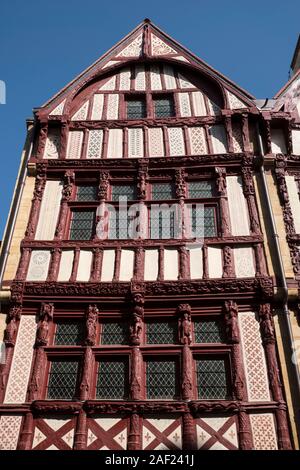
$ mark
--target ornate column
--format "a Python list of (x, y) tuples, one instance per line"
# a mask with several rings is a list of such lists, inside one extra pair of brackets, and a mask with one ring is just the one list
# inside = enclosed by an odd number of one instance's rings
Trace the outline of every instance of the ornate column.
[(40, 130), (39, 134), (37, 150), (36, 155), (37, 159), (42, 159), (43, 157), (44, 152), (48, 134), (48, 121), (40, 121)]
[(6, 358), (4, 366), (1, 365), (0, 384), (0, 402), (3, 402), (4, 398), (5, 390), (9, 372), (13, 354), (17, 334), (18, 326), (18, 322), (19, 322), (22, 310), (22, 304), (14, 304), (10, 309), (7, 316), (6, 321), (7, 325), (4, 334), (4, 341), (6, 348)]
[(142, 447), (142, 432), (141, 419), (134, 407), (132, 414), (130, 418), (130, 427), (128, 437), (127, 450), (140, 450)]
[(249, 212), (250, 225), (251, 233), (256, 235), (261, 233), (258, 214), (255, 199), (255, 193), (254, 189), (252, 171), (251, 167), (243, 166), (242, 169), (243, 191), (245, 198), (246, 198)]
[(189, 304), (180, 304), (177, 309), (177, 313), (179, 316), (178, 330), (179, 332), (179, 342), (183, 345), (182, 354), (182, 377), (181, 381), (182, 397), (185, 400), (189, 400), (193, 398), (193, 377), (192, 379), (193, 361), (192, 354), (190, 349), (190, 345), (192, 341), (191, 330), (192, 332), (191, 319), (191, 308)]
[(239, 446), (240, 450), (252, 450), (253, 448), (253, 443), (251, 426), (249, 414), (247, 412), (245, 407), (241, 406), (239, 409), (238, 419), (239, 421)]
[(182, 279), (189, 279), (190, 277), (189, 255), (189, 251), (187, 250), (185, 246), (180, 246), (178, 250), (179, 252), (179, 278)]
[(57, 279), (59, 268), (62, 250), (59, 248), (52, 248), (51, 251), (51, 259), (49, 268), (47, 281), (56, 281)]
[(16, 274), (16, 280), (20, 281), (24, 281), (26, 276), (29, 264), (31, 252), (31, 248), (23, 247), (21, 249), (21, 255), (18, 268)]
[(266, 152), (267, 154), (271, 154), (272, 152), (272, 147), (271, 132), (271, 128), (270, 121), (271, 117), (270, 115), (266, 113), (264, 116), (265, 120), (265, 124), (266, 142)]
[(137, 249), (136, 247), (135, 254), (134, 269), (133, 278), (138, 281), (139, 280), (143, 279), (144, 273), (144, 255), (145, 251), (144, 248), (140, 247), (138, 247)]
[(285, 177), (286, 165), (286, 161), (284, 155), (277, 155), (275, 165), (276, 163), (275, 173), (277, 181), (277, 185), (280, 201), (283, 207), (283, 217), (286, 231), (287, 235), (293, 235), (296, 233), (295, 228), (294, 221), (291, 209), (288, 193)]
[(182, 418), (183, 432), (182, 441), (182, 448), (185, 450), (197, 450), (197, 445), (196, 428), (193, 416), (191, 415), (189, 411), (187, 411), (183, 413)]
[(103, 250), (99, 248), (93, 248), (93, 262), (90, 279), (91, 282), (99, 282), (101, 277), (102, 266), (103, 258)]
[(73, 260), (72, 271), (69, 282), (74, 282), (76, 281), (78, 268), (79, 263), (80, 249), (79, 247), (76, 247), (74, 251), (74, 256)]
[(227, 194), (226, 173), (226, 168), (222, 167), (215, 167), (216, 177), (216, 183), (218, 195), (220, 198), (220, 208), (221, 230), (221, 235), (224, 237), (229, 236), (231, 231), (230, 226), (230, 219), (229, 214)]
[(55, 235), (55, 239), (59, 240), (63, 239), (65, 231), (67, 215), (68, 215), (68, 202), (71, 199), (75, 182), (75, 174), (73, 170), (67, 170), (64, 175), (64, 183), (62, 191), (62, 195), (60, 211), (56, 228)]
[(137, 234), (139, 238), (147, 238), (148, 232), (148, 222), (147, 209), (145, 204), (145, 200), (147, 196), (148, 172), (148, 166), (149, 162), (145, 159), (139, 163), (137, 179), (137, 192), (136, 196), (139, 201), (139, 230)]
[(232, 253), (232, 248), (229, 246), (224, 246), (222, 251), (223, 253), (223, 278), (232, 277), (234, 277), (233, 258)]
[(256, 273), (255, 274), (256, 277), (263, 276), (267, 275), (267, 270), (266, 266), (265, 255), (263, 245), (262, 243), (257, 243), (253, 245), (255, 256)]
[(179, 238), (186, 238), (187, 234), (186, 219), (185, 208), (186, 186), (185, 177), (185, 173), (184, 168), (180, 168), (175, 170), (175, 182), (176, 198), (179, 198), (180, 210), (178, 216), (178, 227), (182, 227), (182, 230), (180, 234), (178, 233)]
[(131, 362), (130, 394), (133, 400), (138, 400), (143, 398), (142, 393), (142, 357), (139, 346), (140, 346), (143, 336), (144, 330), (144, 305), (145, 301), (143, 292), (132, 292), (132, 310), (129, 330), (130, 332), (130, 344), (132, 345)]
[(61, 122), (60, 144), (60, 157), (61, 159), (65, 159), (66, 157), (68, 140), (69, 126), (69, 122), (67, 118), (68, 117), (63, 116)]
[(77, 417), (76, 427), (75, 431), (74, 440), (73, 450), (85, 450), (87, 446), (87, 419), (86, 412), (82, 409), (81, 409)]
[(248, 114), (244, 114), (246, 113), (242, 114), (242, 135), (244, 152), (249, 152), (251, 151), (249, 135), (249, 129)]
[(36, 339), (35, 346), (35, 351), (31, 376), (29, 383), (28, 390), (28, 401), (31, 401), (42, 398), (41, 395), (41, 388), (43, 376), (44, 371), (45, 359), (44, 347), (48, 345), (49, 329), (50, 323), (53, 321), (54, 307), (53, 303), (43, 303), (40, 310), (39, 321), (37, 329)]
[(232, 123), (231, 116), (232, 112), (230, 111), (226, 111), (225, 119), (224, 121), (227, 139), (228, 145), (228, 152), (233, 154), (234, 150), (232, 135)]
[(38, 171), (35, 182), (35, 186), (33, 196), (31, 208), (29, 219), (27, 227), (25, 234), (25, 237), (29, 239), (33, 239), (36, 231), (42, 199), (46, 183), (46, 169), (45, 165), (40, 165)]
[(101, 171), (99, 175), (99, 184), (98, 189), (99, 207), (96, 213), (96, 227), (94, 239), (106, 239), (108, 236), (108, 215), (106, 207), (105, 202), (108, 196), (109, 178), (109, 172), (105, 171)]
[(18, 450), (30, 450), (32, 446), (33, 434), (34, 426), (32, 413), (30, 411), (25, 414), (23, 423), (22, 430), (20, 433), (20, 437), (19, 442), (17, 449)]
[(261, 304), (259, 312), (260, 326), (263, 344), (265, 351), (270, 386), (272, 394), (274, 400), (278, 402), (279, 406), (275, 413), (277, 422), (278, 441), (279, 449), (286, 450), (292, 449), (288, 428), (286, 410), (286, 406), (283, 397), (281, 380), (277, 360), (275, 342), (275, 329), (274, 329), (270, 303)]

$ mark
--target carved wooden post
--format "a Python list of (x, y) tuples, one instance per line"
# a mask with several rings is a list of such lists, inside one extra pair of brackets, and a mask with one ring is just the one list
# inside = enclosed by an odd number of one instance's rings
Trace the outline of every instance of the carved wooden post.
[(79, 247), (76, 247), (74, 251), (74, 255), (72, 269), (72, 271), (69, 282), (75, 282), (77, 277), (78, 267), (79, 263), (80, 249)]
[(4, 398), (5, 389), (8, 378), (9, 371), (11, 364), (15, 343), (17, 334), (18, 326), (22, 310), (22, 304), (16, 304), (11, 307), (7, 316), (6, 320), (7, 324), (6, 328), (4, 332), (4, 341), (6, 349), (6, 356), (5, 365), (1, 366), (0, 385), (0, 402), (3, 402)]
[(40, 210), (43, 195), (46, 183), (46, 169), (44, 165), (43, 165), (40, 170), (36, 177), (35, 183), (35, 187), (33, 195), (32, 203), (29, 220), (25, 234), (25, 238), (33, 239), (36, 231)]
[(289, 198), (285, 177), (286, 163), (285, 157), (282, 155), (276, 155), (276, 166), (275, 173), (277, 181), (277, 185), (280, 201), (283, 207), (283, 217), (286, 231), (287, 235), (293, 235), (296, 233), (293, 215), (292, 214)]
[(256, 270), (255, 277), (264, 276), (267, 274), (267, 271), (265, 259), (265, 255), (262, 243), (255, 243), (254, 246), (255, 260)]
[(68, 139), (69, 127), (69, 121), (64, 117), (63, 116), (61, 123), (60, 143), (60, 157), (61, 159), (65, 159), (66, 158), (67, 148)]
[(44, 152), (47, 139), (48, 131), (48, 121), (41, 121), (40, 124), (40, 131), (38, 141), (38, 145), (36, 155), (37, 159), (42, 159), (43, 157)]
[(189, 253), (185, 246), (180, 246), (178, 252), (179, 250), (179, 278), (182, 279), (189, 279), (190, 277), (189, 255)]
[(58, 240), (62, 240), (65, 232), (66, 222), (68, 211), (68, 202), (71, 199), (75, 182), (75, 173), (71, 170), (67, 170), (64, 176), (64, 185), (62, 191), (62, 195), (60, 211), (57, 225), (55, 233), (55, 238)]
[(181, 238), (185, 238), (187, 235), (186, 218), (185, 209), (185, 205), (184, 203), (186, 195), (186, 191), (185, 172), (183, 168), (175, 169), (175, 180), (176, 196), (179, 200), (180, 207), (180, 211), (178, 215), (177, 214), (178, 220), (177, 226), (182, 228), (182, 232), (175, 235)]
[(252, 450), (254, 446), (253, 445), (252, 432), (251, 427), (250, 418), (245, 408), (246, 407), (240, 407), (238, 416), (239, 422), (239, 446), (240, 450)]
[(224, 121), (227, 139), (228, 145), (228, 152), (233, 154), (234, 150), (232, 135), (232, 128), (231, 111), (227, 111), (227, 113), (231, 113), (229, 115), (225, 115), (225, 121)]
[(42, 378), (44, 370), (45, 355), (44, 351), (44, 347), (48, 345), (49, 329), (50, 324), (53, 320), (54, 307), (53, 303), (42, 303), (37, 330), (35, 346), (35, 351), (31, 376), (29, 383), (28, 390), (28, 401), (32, 401), (40, 398)]
[(87, 446), (87, 418), (86, 413), (85, 411), (81, 409), (77, 417), (76, 427), (75, 431), (74, 440), (73, 450), (85, 450)]
[(189, 304), (180, 304), (177, 309), (177, 312), (179, 316), (179, 342), (183, 345), (182, 354), (182, 379), (181, 383), (182, 391), (182, 398), (185, 400), (189, 400), (193, 398), (193, 381), (192, 377), (193, 363), (192, 354), (190, 349), (190, 345), (192, 340), (191, 331), (192, 331), (191, 320), (191, 308)]
[(59, 248), (55, 248), (51, 249), (51, 258), (48, 275), (47, 281), (56, 281), (58, 275), (60, 262), (62, 250)]
[(224, 246), (222, 251), (223, 253), (223, 267), (224, 265), (223, 274), (222, 278), (233, 277), (234, 277), (234, 273), (232, 255), (232, 248), (229, 246)]
[(227, 194), (226, 173), (226, 169), (223, 167), (216, 167), (215, 171), (217, 176), (216, 181), (217, 191), (220, 198), (220, 208), (221, 230), (221, 235), (226, 236), (230, 235), (230, 219), (229, 214)]
[(279, 407), (276, 411), (278, 437), (279, 449), (286, 450), (292, 449), (288, 428), (285, 403), (283, 399), (282, 386), (280, 379), (280, 375), (277, 361), (275, 343), (275, 333), (270, 304), (261, 304), (259, 314), (261, 332), (263, 345), (265, 350), (268, 372), (270, 386), (274, 400), (279, 402)]
[(207, 245), (203, 245), (203, 250), (202, 248), (203, 256), (203, 279), (208, 279), (209, 277), (208, 257), (208, 249)]
[(272, 152), (272, 147), (271, 132), (270, 117), (269, 119), (265, 119), (265, 123), (266, 141), (266, 152), (267, 154), (271, 154)]
[(195, 425), (193, 416), (187, 411), (188, 412), (184, 412), (182, 416), (183, 434), (182, 448), (185, 450), (196, 450), (197, 448), (196, 426)]
[(162, 281), (164, 278), (164, 247), (160, 245), (159, 247), (159, 251), (158, 268), (158, 281)]
[(133, 344), (131, 359), (131, 368), (130, 389), (131, 399), (138, 400), (142, 398), (142, 357), (139, 346), (141, 344), (144, 327), (144, 296), (142, 292), (132, 292), (133, 304), (132, 312), (131, 317), (131, 323), (129, 328), (130, 332), (130, 342), (132, 346)]
[(140, 280), (144, 275), (144, 255), (145, 251), (144, 248), (140, 247), (137, 247), (135, 251), (134, 271), (133, 276), (135, 280)]
[(85, 346), (83, 365), (82, 379), (80, 385), (80, 400), (85, 400), (89, 398), (90, 384), (91, 380), (91, 376), (93, 364), (93, 354), (91, 346), (87, 346), (86, 348)]
[(249, 212), (250, 226), (252, 234), (261, 234), (258, 214), (255, 199), (254, 185), (253, 184), (252, 169), (249, 167), (242, 167), (243, 191), (245, 198), (246, 198)]
[(115, 251), (115, 262), (113, 278), (113, 282), (118, 281), (120, 276), (120, 272), (121, 254), (121, 248), (122, 247), (118, 246)]
[(31, 412), (27, 412), (24, 417), (23, 426), (22, 425), (22, 430), (20, 433), (20, 437), (17, 449), (20, 450), (30, 450), (32, 446), (33, 434), (34, 425), (33, 424), (33, 416)]
[(103, 258), (103, 250), (99, 248), (94, 248), (93, 251), (93, 263), (91, 273), (90, 281), (93, 282), (99, 282), (101, 277), (102, 266)]
[(251, 151), (250, 144), (249, 133), (249, 129), (248, 114), (242, 114), (242, 131), (243, 147), (245, 152), (249, 152)]
[(233, 380), (234, 394), (237, 400), (243, 401), (247, 401), (247, 396), (245, 374), (244, 367), (241, 354), (240, 343), (240, 334), (238, 324), (238, 308), (236, 303), (232, 301), (226, 301), (224, 307), (225, 314), (225, 318), (227, 341), (232, 344), (232, 364)]
[(20, 281), (24, 281), (26, 276), (29, 264), (31, 252), (31, 248), (22, 247), (21, 250), (21, 255), (16, 275), (16, 280)]
[(85, 344), (88, 346), (94, 346), (96, 342), (97, 331), (98, 317), (99, 311), (97, 305), (93, 304), (90, 304), (88, 308), (86, 316), (86, 335)]
[(148, 172), (148, 165), (149, 163), (147, 159), (144, 161), (139, 163), (137, 179), (137, 192), (136, 196), (139, 201), (139, 229), (138, 233), (128, 234), (132, 238), (143, 238), (141, 239), (147, 238), (148, 231), (147, 222), (147, 208), (144, 201), (147, 197)]
[(140, 450), (142, 447), (142, 442), (141, 436), (142, 438), (142, 432), (141, 419), (137, 412), (134, 410), (130, 418), (130, 426), (127, 445), (127, 449), (130, 450)]

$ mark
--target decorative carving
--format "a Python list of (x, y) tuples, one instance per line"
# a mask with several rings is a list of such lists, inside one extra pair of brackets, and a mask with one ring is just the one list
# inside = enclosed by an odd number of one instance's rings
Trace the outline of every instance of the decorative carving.
[(263, 340), (265, 342), (275, 342), (274, 328), (273, 326), (271, 308), (270, 304), (261, 304), (260, 307), (259, 313), (260, 323)]
[(240, 449), (243, 450), (252, 450), (253, 448), (253, 443), (251, 429), (250, 418), (248, 414), (245, 409), (241, 407), (240, 411), (239, 412), (239, 435)]
[(65, 201), (70, 201), (71, 197), (72, 197), (73, 187), (75, 183), (75, 175), (74, 171), (70, 170), (67, 170), (64, 175), (64, 184), (62, 192), (62, 200)]
[(25, 234), (25, 237), (33, 237), (35, 232), (38, 220), (39, 212), (42, 199), (46, 183), (46, 175), (45, 171), (37, 174), (35, 182), (35, 187), (33, 195), (32, 203), (29, 220)]
[(127, 445), (128, 450), (139, 450), (141, 447), (141, 438), (140, 440), (141, 434), (140, 418), (139, 415), (135, 412), (133, 412), (130, 418), (130, 428), (128, 438), (128, 447)]
[(175, 170), (175, 177), (176, 193), (176, 197), (178, 198), (182, 198), (186, 197), (186, 189), (185, 176), (185, 172), (183, 168), (181, 168)]
[(144, 161), (139, 164), (137, 182), (137, 199), (142, 200), (146, 199), (146, 192), (148, 176), (148, 161)]
[(132, 302), (133, 303), (132, 318), (131, 323), (129, 328), (130, 334), (130, 338), (131, 344), (138, 345), (140, 344), (143, 330), (144, 306), (145, 300), (143, 294), (139, 292), (135, 292), (137, 293), (133, 293), (133, 297)]
[(90, 387), (89, 388), (90, 380), (90, 373), (93, 361), (93, 353), (91, 347), (87, 347), (85, 350), (84, 361), (83, 370), (83, 374), (82, 379), (80, 385), (80, 396), (81, 400), (84, 400), (88, 398), (88, 394)]
[(223, 251), (223, 278), (232, 277), (234, 277), (234, 273), (232, 259), (232, 248), (229, 246), (224, 246)]
[(99, 401), (95, 401), (89, 400), (84, 403), (84, 408), (90, 415), (95, 414), (113, 414), (125, 412), (144, 413), (162, 413), (187, 412), (187, 404), (183, 402), (168, 402), (170, 403), (156, 401), (154, 402), (133, 401), (133, 402), (128, 401), (104, 403), (99, 403)]
[(234, 343), (239, 343), (240, 339), (239, 340), (238, 318), (238, 307), (236, 303), (234, 301), (230, 300), (225, 302), (225, 313), (226, 331), (227, 337), (229, 342)]
[(139, 348), (135, 346), (132, 350), (131, 363), (131, 373), (130, 390), (130, 394), (132, 399), (137, 400), (141, 399), (142, 369), (142, 360), (141, 353)]
[(22, 310), (22, 306), (20, 305), (15, 305), (11, 307), (7, 316), (6, 323), (7, 321), (7, 326), (4, 332), (4, 341), (7, 347), (8, 346), (14, 346), (16, 337), (17, 327), (18, 322), (20, 319), (21, 314)]
[(205, 402), (206, 401), (195, 402), (191, 401), (190, 403), (189, 401), (189, 407), (192, 413), (196, 416), (203, 412), (206, 413), (216, 413), (233, 412), (237, 412), (238, 410), (238, 403), (236, 402), (232, 402), (224, 401), (216, 403), (217, 402), (209, 402), (211, 401)]
[(37, 329), (36, 346), (46, 346), (48, 342), (49, 326), (49, 324), (52, 320), (53, 322), (54, 304), (52, 303), (43, 303), (41, 307), (41, 311), (40, 312), (38, 328)]
[(216, 182), (218, 194), (220, 196), (227, 196), (227, 192), (226, 190), (227, 186), (226, 179), (226, 168), (224, 167), (216, 167), (215, 170), (217, 177)]
[(85, 344), (90, 346), (94, 346), (96, 341), (96, 331), (99, 311), (96, 304), (90, 304), (88, 308), (86, 319), (86, 332), (87, 336), (86, 337)]
[(53, 412), (60, 412), (64, 414), (69, 413), (74, 413), (79, 411), (82, 407), (82, 402), (74, 402), (59, 400), (40, 400), (34, 401), (31, 405), (31, 409), (36, 412), (40, 413)]
[(192, 329), (191, 320), (191, 308), (189, 304), (180, 304), (177, 309), (177, 313), (178, 313), (180, 317), (179, 322), (179, 340), (181, 344), (191, 344), (192, 339), (191, 334)]
[(109, 184), (109, 172), (105, 171), (101, 171), (99, 175), (99, 185), (98, 196), (100, 200), (104, 200), (107, 199), (107, 195)]

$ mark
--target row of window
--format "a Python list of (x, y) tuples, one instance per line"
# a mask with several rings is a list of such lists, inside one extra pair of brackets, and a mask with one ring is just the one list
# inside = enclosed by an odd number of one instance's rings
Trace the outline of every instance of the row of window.
[[(144, 371), (143, 375), (144, 389), (144, 399), (180, 399), (180, 373), (178, 360), (168, 357), (155, 359), (149, 358), (144, 361)], [(227, 360), (223, 357), (206, 357), (196, 356), (194, 362), (195, 385), (198, 390), (194, 397), (200, 399), (230, 399), (230, 380)], [(113, 360), (104, 358), (97, 361), (96, 382), (94, 388), (94, 395), (96, 399), (125, 399), (129, 397), (129, 365), (128, 358), (119, 357)], [(78, 393), (80, 377), (80, 360), (61, 360), (51, 361), (46, 395), (47, 399), (73, 399), (78, 398)]]
[[(174, 344), (178, 343), (178, 325), (175, 320), (161, 321), (152, 321), (145, 322), (145, 340), (146, 344)], [(225, 342), (225, 336), (222, 321), (218, 319), (213, 320), (197, 320), (192, 323), (192, 334), (193, 342), (198, 343), (221, 343)], [(84, 339), (84, 322), (72, 321), (57, 323), (53, 344), (56, 345), (81, 345)], [(100, 324), (100, 344), (105, 345), (121, 345), (129, 343), (129, 337), (128, 324), (124, 322), (113, 321), (106, 321)]]
[[(158, 118), (165, 118), (174, 117), (175, 113), (174, 98), (172, 94), (165, 94), (167, 95), (152, 96), (152, 101), (153, 117)], [(127, 119), (138, 119), (150, 117), (149, 114), (151, 108), (147, 110), (146, 95), (140, 95), (133, 96), (128, 96), (126, 100)]]

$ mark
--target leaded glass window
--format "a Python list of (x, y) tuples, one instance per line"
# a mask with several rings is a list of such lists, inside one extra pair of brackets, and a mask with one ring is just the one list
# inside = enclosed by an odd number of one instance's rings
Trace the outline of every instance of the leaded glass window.
[(127, 198), (127, 200), (135, 200), (136, 198), (136, 189), (134, 185), (116, 185), (112, 186), (112, 201), (114, 201), (118, 202), (120, 198)]
[(54, 344), (57, 345), (77, 345), (81, 344), (83, 337), (83, 331), (84, 331), (82, 322), (68, 322), (62, 323), (57, 323)]
[(175, 225), (176, 215), (175, 211), (171, 208), (167, 207), (151, 207), (149, 224), (150, 222), (150, 237), (153, 239), (162, 239), (175, 238)]
[(152, 200), (166, 200), (173, 199), (174, 197), (174, 188), (172, 184), (173, 183), (167, 182), (165, 183), (156, 183), (152, 184)]
[(70, 237), (71, 240), (89, 240), (92, 238), (94, 226), (94, 211), (73, 211), (72, 214)]
[(196, 205), (192, 207), (190, 212), (191, 216), (191, 228), (193, 236), (199, 238), (204, 237), (212, 237), (216, 236), (216, 228), (215, 211), (215, 207), (204, 206), (201, 204)]
[(123, 359), (124, 360), (116, 360), (112, 361), (106, 360), (101, 360), (99, 364), (97, 381), (96, 390), (96, 399), (123, 399), (127, 397), (128, 393), (128, 364), (127, 360)]
[(164, 322), (151, 322), (147, 323), (147, 344), (172, 344), (177, 342), (177, 334), (176, 336), (177, 330), (176, 325), (174, 321)]
[(127, 101), (127, 118), (130, 119), (136, 119), (145, 118), (147, 117), (146, 102), (144, 98), (134, 98), (136, 99), (131, 99)]
[(177, 376), (177, 365), (175, 360), (162, 360), (154, 361), (150, 360), (152, 361), (147, 361), (146, 378), (147, 389), (146, 394), (148, 399), (173, 399), (178, 397)]
[(52, 399), (73, 399), (76, 395), (76, 390), (79, 364), (78, 361), (72, 360), (74, 361), (53, 361), (51, 364), (47, 392), (47, 398)]
[(78, 186), (77, 191), (77, 201), (92, 201), (97, 200), (97, 196), (98, 190), (97, 186)]
[(201, 181), (197, 181), (189, 182), (188, 185), (188, 194), (189, 198), (211, 198), (213, 195), (213, 190), (212, 181), (203, 180)]
[(173, 98), (171, 97), (166, 97), (162, 98), (154, 98), (154, 101), (155, 117), (158, 118), (172, 117), (175, 116), (175, 111)]
[(229, 393), (226, 374), (226, 370), (225, 363), (224, 359), (200, 359), (196, 361), (197, 386), (198, 388), (198, 399), (226, 399), (230, 398)]
[(129, 236), (129, 225), (131, 221), (127, 211), (123, 210), (111, 210), (109, 217), (109, 238), (114, 239), (127, 239)]
[(120, 323), (116, 322), (104, 322), (102, 325), (101, 344), (105, 345), (114, 344), (128, 344), (128, 329), (127, 325), (123, 322)]
[(224, 329), (221, 320), (200, 320), (194, 322), (194, 326), (195, 342), (198, 343), (219, 343), (224, 342)]

